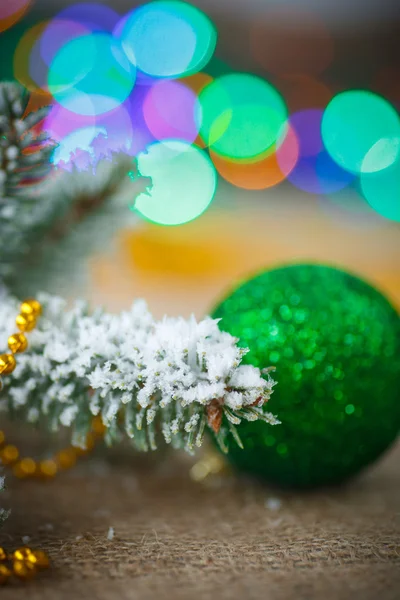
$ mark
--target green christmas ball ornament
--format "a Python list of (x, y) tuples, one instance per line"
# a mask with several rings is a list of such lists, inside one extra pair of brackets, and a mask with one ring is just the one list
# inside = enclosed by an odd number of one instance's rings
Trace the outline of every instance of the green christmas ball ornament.
[(277, 383), (267, 409), (280, 418), (281, 424), (272, 427), (263, 422), (242, 422), (237, 428), (245, 449), (241, 451), (234, 442), (229, 444), (228, 459), (234, 467), (272, 483), (291, 487), (308, 488), (338, 483), (355, 475), (377, 458), (395, 441), (400, 428), (400, 319), (398, 313), (381, 293), (357, 277), (332, 267), (315, 265), (293, 265), (265, 272), (244, 283), (223, 300), (213, 312), (214, 318), (221, 318), (220, 328), (240, 338), (240, 344), (251, 349), (243, 361), (259, 367), (276, 366)]

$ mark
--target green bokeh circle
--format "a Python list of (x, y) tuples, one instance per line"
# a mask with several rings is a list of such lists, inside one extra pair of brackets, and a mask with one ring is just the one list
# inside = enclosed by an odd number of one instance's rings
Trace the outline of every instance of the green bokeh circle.
[(132, 208), (137, 211), (147, 220), (162, 225), (180, 225), (198, 217), (208, 208), (215, 194), (217, 182), (216, 171), (210, 159), (202, 150), (185, 142), (177, 140), (165, 140), (147, 146), (146, 152), (140, 153), (138, 157), (138, 167), (141, 175), (151, 178), (152, 183), (150, 189), (138, 196)]
[(287, 108), (281, 96), (273, 86), (260, 78), (249, 74), (233, 73), (217, 78), (203, 89), (199, 97), (200, 110), (197, 116), (200, 134), (205, 143), (220, 155), (233, 158), (249, 158), (257, 156), (273, 146), (282, 133), (287, 119)]
[(243, 451), (230, 440), (228, 458), (235, 467), (273, 483), (293, 487), (313, 487), (340, 482), (356, 474), (383, 453), (396, 438), (400, 427), (400, 316), (383, 295), (362, 280), (347, 273), (327, 266), (307, 265), (294, 265), (266, 272), (246, 282), (230, 294), (214, 311), (213, 316), (221, 319), (220, 328), (240, 338), (240, 345), (251, 348), (244, 361), (259, 367), (275, 365), (277, 385), (268, 405), (268, 410), (277, 415), (283, 424), (272, 427), (262, 422), (244, 422), (237, 428), (245, 446)]
[(380, 171), (383, 160), (382, 156), (385, 152), (384, 148), (378, 153), (375, 163), (371, 158), (367, 163), (363, 161), (372, 148), (383, 139), (395, 137), (400, 135), (400, 118), (393, 106), (384, 98), (365, 90), (349, 90), (335, 96), (328, 105), (324, 113), (321, 125), (321, 135), (327, 151), (338, 164), (345, 169), (355, 173)]
[(386, 218), (400, 222), (400, 158), (396, 162), (385, 169), (375, 173), (362, 174), (360, 179), (362, 192), (365, 198), (374, 210)]

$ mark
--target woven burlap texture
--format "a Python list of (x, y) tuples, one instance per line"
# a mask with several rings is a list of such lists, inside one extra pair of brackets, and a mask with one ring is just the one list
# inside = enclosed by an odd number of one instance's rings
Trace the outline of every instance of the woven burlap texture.
[[(345, 599), (389, 600), (399, 598), (400, 582), (399, 517), (400, 499), (400, 445), (359, 479), (344, 487), (309, 493), (281, 492), (250, 481), (226, 475), (209, 478), (204, 484), (190, 480), (188, 459), (168, 454), (158, 460), (120, 460), (110, 463), (98, 458), (89, 461), (51, 482), (9, 482), (9, 493), (14, 508), (12, 516), (0, 534), (0, 542), (10, 548), (20, 544), (22, 536), (30, 536), (30, 546), (38, 546), (49, 551), (54, 566), (49, 573), (25, 586), (15, 585), (0, 589), (0, 600), (28, 599), (33, 600), (140, 600), (169, 598), (268, 599)], [(106, 538), (111, 526), (114, 531), (114, 539)]]

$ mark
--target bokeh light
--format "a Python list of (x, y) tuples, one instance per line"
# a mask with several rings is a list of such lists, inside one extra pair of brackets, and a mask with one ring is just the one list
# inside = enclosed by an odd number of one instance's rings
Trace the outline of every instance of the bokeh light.
[[(381, 140), (400, 136), (400, 119), (395, 109), (383, 98), (368, 91), (352, 90), (336, 95), (326, 109), (322, 122), (322, 137), (327, 150), (333, 159), (343, 168), (354, 173), (362, 173), (364, 168), (371, 173), (379, 170), (388, 159), (376, 153), (370, 154), (369, 160), (364, 164), (364, 160), (373, 147)], [(383, 145), (381, 149), (392, 155), (390, 144), (387, 146)], [(377, 160), (372, 160), (374, 155)]]
[(378, 140), (367, 153), (362, 163), (362, 167), (361, 169), (362, 173), (373, 173), (385, 169), (396, 162), (399, 157), (400, 151), (400, 137), (389, 137)]
[(44, 121), (44, 128), (49, 134), (54, 141), (59, 142), (76, 130), (83, 128), (95, 127), (96, 121), (94, 111), (92, 115), (78, 115), (70, 110), (66, 107), (55, 103)]
[(178, 77), (184, 75), (189, 75), (201, 70), (209, 61), (215, 49), (217, 36), (215, 28), (210, 20), (198, 9), (183, 2), (163, 0), (147, 4), (135, 10), (124, 18), (123, 26), (117, 26), (113, 33), (120, 33), (120, 39), (124, 49), (130, 59), (143, 72), (156, 77)]
[[(43, 60), (41, 59), (38, 40), (49, 23), (45, 21), (38, 23), (26, 31), (21, 37), (15, 50), (13, 60), (13, 67), (15, 79), (31, 92), (43, 93), (48, 95), (47, 80), (40, 79), (44, 68)], [(35, 73), (31, 75), (31, 70), (32, 56), (35, 65), (36, 77), (38, 74), (40, 70), (39, 81), (36, 81)]]
[(183, 85), (191, 90), (195, 95), (197, 100), (195, 110), (195, 124), (198, 134), (194, 141), (195, 145), (201, 148), (206, 148), (206, 145), (203, 139), (201, 138), (199, 130), (199, 120), (198, 116), (199, 112), (199, 103), (198, 98), (203, 89), (213, 81), (213, 77), (208, 74), (203, 72), (200, 72), (193, 75), (179, 79), (178, 81)]
[(31, 4), (31, 0), (1, 0), (0, 7), (0, 32), (4, 31), (10, 28), (21, 19)]
[(137, 86), (136, 84), (129, 98), (130, 107), (129, 112), (131, 119), (133, 130), (132, 146), (129, 153), (131, 156), (135, 156), (146, 149), (150, 145), (157, 141), (148, 128), (143, 113), (143, 106), (148, 93), (149, 88), (146, 86)]
[(63, 138), (56, 147), (53, 157), (53, 163), (57, 165), (61, 163), (64, 168), (72, 167), (74, 157), (75, 161), (79, 156), (85, 158), (85, 162), (80, 164), (80, 170), (84, 170), (94, 163), (95, 158), (94, 153), (93, 143), (96, 137), (100, 134), (106, 136), (107, 134), (106, 130), (100, 127), (92, 126), (84, 127), (74, 130)]
[(75, 22), (80, 24), (93, 33), (96, 32), (111, 32), (120, 20), (120, 15), (111, 8), (102, 4), (87, 2), (79, 2), (60, 11), (56, 16), (56, 20), (66, 20)]
[(203, 89), (213, 81), (213, 77), (207, 73), (203, 72), (201, 72), (185, 77), (181, 78), (179, 81), (194, 92), (197, 95), (199, 95)]
[(92, 33), (91, 29), (86, 25), (57, 16), (56, 18), (48, 22), (41, 33), (38, 42), (39, 51), (41, 60), (49, 67), (56, 55), (63, 46), (74, 39), (78, 37)]
[(321, 122), (323, 114), (323, 111), (318, 109), (307, 109), (293, 114), (290, 118), (290, 124), (294, 129), (298, 138), (300, 146), (300, 153), (302, 157), (314, 156), (323, 150), (323, 143), (321, 135)]
[(199, 113), (200, 133), (206, 145), (222, 156), (233, 158), (247, 158), (259, 155), (264, 152), (276, 142), (287, 116), (287, 110), (283, 99), (273, 86), (259, 78), (248, 74), (229, 74), (216, 79), (210, 84), (204, 88), (199, 97), (201, 109)]
[(296, 165), (299, 154), (299, 147), (297, 138), (292, 127), (285, 128), (285, 133), (282, 140), (270, 153), (253, 162), (234, 160), (219, 156), (211, 150), (210, 155), (217, 170), (224, 179), (237, 187), (252, 190), (260, 190), (272, 187), (282, 182), (286, 178)]
[(335, 192), (347, 186), (354, 179), (354, 175), (343, 169), (331, 158), (324, 148), (321, 133), (321, 123), (324, 112), (318, 109), (309, 109), (296, 113), (290, 117), (289, 122), (293, 128), (298, 140), (300, 156), (296, 164), (288, 176), (288, 180), (297, 188), (312, 194), (327, 194)]
[(370, 205), (381, 215), (388, 219), (400, 222), (400, 159), (398, 158), (395, 162), (385, 169), (373, 173), (365, 172), (361, 174), (361, 187), (363, 195)]
[(119, 44), (108, 34), (97, 33), (79, 37), (66, 44), (56, 55), (49, 70), (49, 89), (58, 103), (81, 115), (92, 114), (93, 104), (97, 115), (113, 110), (128, 97), (134, 85), (135, 79), (135, 70), (133, 66), (128, 60)]
[(288, 180), (297, 188), (309, 193), (316, 194), (329, 194), (340, 190), (348, 186), (354, 178), (354, 175), (343, 169), (336, 163), (332, 159), (325, 150), (317, 155), (299, 158), (295, 167), (289, 175)]
[[(216, 171), (233, 186), (248, 190), (265, 190), (287, 180), (296, 187), (309, 193), (344, 199), (343, 189), (360, 186), (367, 206), (390, 219), (397, 220), (398, 171), (400, 163), (400, 116), (385, 98), (364, 90), (345, 91), (337, 94), (322, 74), (332, 61), (334, 52), (332, 37), (326, 25), (314, 14), (299, 8), (275, 6), (262, 11), (249, 29), (251, 51), (258, 64), (267, 70), (272, 82), (248, 73), (235, 73), (230, 66), (214, 56), (217, 34), (214, 25), (203, 12), (190, 4), (176, 0), (155, 0), (120, 16), (113, 8), (94, 2), (79, 2), (66, 7), (51, 20), (37, 23), (22, 34), (14, 54), (14, 74), (16, 79), (33, 93), (28, 108), (36, 110), (50, 101), (54, 104), (43, 126), (59, 145), (52, 159), (61, 168), (91, 169), (101, 159), (119, 151), (138, 157), (142, 173), (153, 178), (154, 188), (139, 198), (137, 208), (146, 219), (168, 225), (184, 223), (197, 217), (211, 202), (216, 188)], [(0, 7), (0, 30), (17, 21), (30, 4), (30, 0), (14, 0)], [(375, 75), (377, 90), (397, 90), (393, 69), (386, 66)]]
[(150, 146), (147, 152), (138, 155), (138, 165), (141, 175), (152, 177), (152, 186), (147, 194), (142, 194), (137, 198), (134, 209), (147, 219), (156, 223), (167, 225), (178, 225), (193, 220), (205, 211), (214, 197), (216, 186), (216, 174), (212, 163), (203, 151), (184, 142), (170, 140), (166, 142), (159, 142)]
[(178, 139), (192, 143), (194, 142), (198, 134), (198, 129), (195, 118), (198, 102), (196, 94), (188, 87), (181, 83), (171, 80), (161, 80), (150, 88), (143, 105), (143, 112), (146, 123), (149, 129), (156, 139), (160, 140), (167, 139)]
[(103, 157), (109, 158), (112, 152), (122, 151), (130, 154), (133, 142), (133, 127), (130, 115), (131, 109), (129, 100), (112, 111), (101, 115), (96, 115), (94, 109), (92, 115), (79, 115), (58, 104), (53, 106), (44, 123), (44, 127), (49, 134), (58, 144), (54, 157), (53, 162), (64, 168), (74, 161), (79, 150), (90, 153), (90, 162), (93, 166)]
[(253, 25), (250, 32), (250, 45), (253, 56), (268, 72), (278, 75), (287, 74), (303, 74), (316, 75), (324, 71), (332, 61), (334, 52), (332, 38), (324, 22), (320, 20), (315, 13), (291, 6), (280, 7), (274, 6), (257, 15), (257, 20)]

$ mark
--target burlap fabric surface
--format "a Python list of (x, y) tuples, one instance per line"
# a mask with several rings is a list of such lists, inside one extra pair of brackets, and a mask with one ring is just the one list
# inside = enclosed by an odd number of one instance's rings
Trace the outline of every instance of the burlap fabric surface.
[[(223, 475), (198, 483), (190, 479), (188, 459), (169, 454), (157, 461), (151, 460), (106, 462), (102, 459), (91, 460), (51, 482), (10, 482), (8, 494), (12, 495), (13, 514), (0, 535), (0, 542), (8, 547), (21, 544), (21, 536), (30, 536), (30, 545), (45, 548), (51, 554), (53, 569), (41, 578), (28, 584), (0, 588), (1, 600), (25, 598), (32, 600), (144, 600), (157, 598), (281, 599), (371, 599), (388, 600), (400, 597), (399, 509), (400, 505), (399, 445), (378, 464), (357, 480), (343, 488), (304, 494), (277, 491), (254, 482)], [(115, 530), (114, 538), (108, 541), (107, 536), (110, 526)]]

